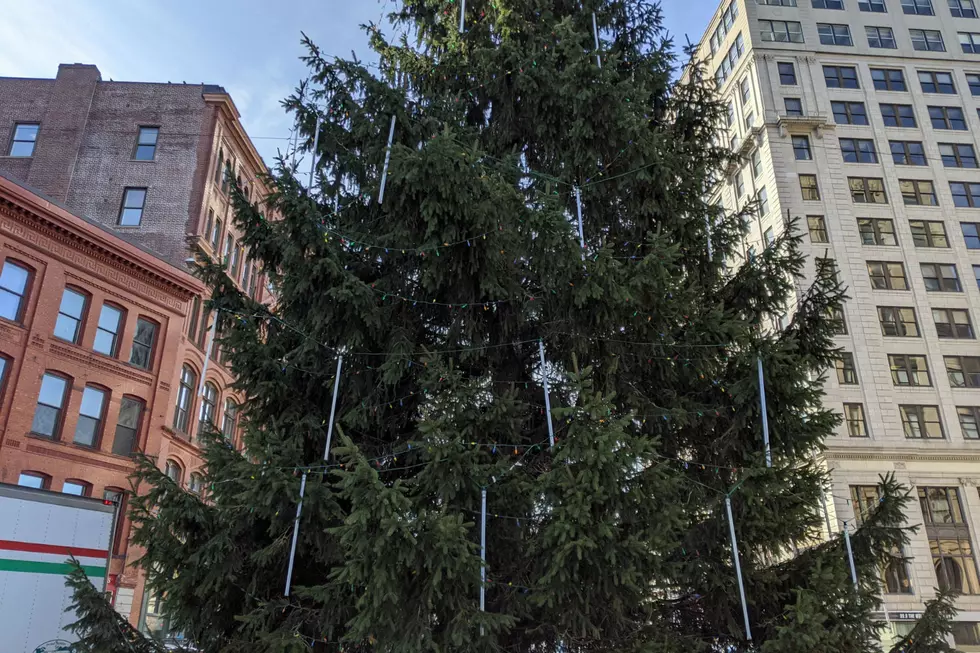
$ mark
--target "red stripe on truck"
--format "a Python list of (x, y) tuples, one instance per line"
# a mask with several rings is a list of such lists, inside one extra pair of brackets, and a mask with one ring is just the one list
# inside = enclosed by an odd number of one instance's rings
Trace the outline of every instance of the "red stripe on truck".
[(103, 550), (70, 546), (65, 546), (6, 540), (0, 540), (0, 550), (19, 551), (47, 554), (58, 554), (66, 556), (97, 558), (108, 559), (108, 550)]

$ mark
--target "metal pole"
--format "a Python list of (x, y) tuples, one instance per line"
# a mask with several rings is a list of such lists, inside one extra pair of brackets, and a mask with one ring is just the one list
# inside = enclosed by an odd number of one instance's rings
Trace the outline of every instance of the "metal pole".
[(464, 25), (466, 6), (466, 0), (461, 0), (460, 18), (459, 25), (459, 32), (462, 33), (464, 32)]
[(334, 422), (336, 405), (337, 401), (342, 363), (343, 359), (342, 355), (338, 355), (336, 371), (336, 375), (333, 393), (328, 429), (327, 439), (323, 459), (325, 462), (328, 458), (331, 445), (332, 433)]
[[(480, 597), (480, 608), (481, 612), (485, 611), (486, 556), (486, 528), (487, 506), (487, 489), (483, 488), (481, 494), (481, 529), (480, 533), (481, 539), (481, 574)], [(481, 635), (483, 635), (483, 627), (481, 624)]]
[(388, 141), (381, 182), (379, 192), (379, 204), (383, 203), (387, 174), (390, 160), (396, 117), (392, 114)]
[(576, 186), (574, 189), (575, 191), (577, 208), (578, 230), (580, 241), (580, 245), (583, 251), (583, 257), (584, 257), (585, 246), (582, 213), (582, 209), (580, 189)]
[(760, 392), (760, 402), (762, 419), (763, 433), (766, 462), (766, 467), (772, 467), (772, 459), (770, 445), (765, 386), (763, 367), (760, 356), (757, 360), (758, 379)]
[(197, 396), (200, 399), (204, 391), (206, 376), (213, 349), (217, 326), (220, 314), (220, 310), (216, 310), (214, 316), (214, 321), (209, 332), (208, 345), (207, 343), (206, 354), (202, 368), (201, 376)]
[(321, 123), (321, 117), (318, 111), (316, 122), (315, 133), (312, 152), (312, 159), (310, 169), (308, 186), (311, 193), (312, 193), (314, 175), (317, 161), (317, 157), (319, 134)]
[(844, 534), (846, 547), (849, 563), (852, 580), (856, 591), (859, 589), (855, 565), (851, 544), (847, 522), (844, 522)]
[(545, 399), (545, 404), (549, 437), (549, 446), (554, 447), (554, 435), (551, 410), (550, 397), (550, 392), (545, 361), (545, 356), (543, 344), (543, 340), (539, 338), (539, 350)]
[(284, 597), (289, 597), (298, 536), (301, 513), (303, 505), (303, 500), (307, 478), (307, 474), (304, 472), (301, 479), (300, 494), (294, 524), (294, 530), (292, 536), (291, 546), (284, 593)]
[(752, 636), (749, 619), (742, 575), (732, 512), (730, 497), (726, 495), (725, 502), (728, 519), (734, 561), (742, 606), (746, 637), (748, 641), (752, 641)]
[(594, 33), (595, 44), (596, 54), (596, 58), (598, 66), (601, 70), (602, 65), (601, 60), (601, 55), (599, 54), (599, 50), (600, 46), (598, 33), (596, 16), (595, 12), (592, 12), (592, 21)]

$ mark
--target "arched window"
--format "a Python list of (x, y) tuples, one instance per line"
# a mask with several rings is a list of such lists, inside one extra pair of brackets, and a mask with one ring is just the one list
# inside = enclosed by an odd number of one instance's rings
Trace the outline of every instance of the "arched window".
[(72, 383), (71, 379), (54, 372), (45, 372), (42, 378), (35, 412), (31, 429), (32, 433), (53, 439), (58, 439), (63, 421), (63, 416), (67, 395)]
[(215, 168), (214, 181), (216, 185), (220, 184), (222, 179), (221, 176), (223, 165), (224, 158), (223, 153), (223, 149), (219, 148), (218, 156)]
[(20, 473), (17, 484), (20, 486), (38, 489), (48, 489), (50, 486), (50, 476), (40, 472), (24, 470)]
[(66, 479), (63, 484), (62, 489), (62, 493), (78, 496), (91, 496), (91, 492), (92, 488), (91, 484), (85, 481), (74, 479)]
[(165, 467), (165, 475), (179, 485), (182, 483), (182, 469), (179, 463), (172, 460), (167, 460)]
[(141, 399), (125, 395), (121, 400), (115, 435), (112, 447), (112, 452), (118, 455), (129, 456), (137, 449), (139, 441), (139, 433), (143, 411), (145, 404)]
[(105, 302), (101, 309), (92, 350), (114, 358), (118, 353), (120, 337), (122, 333), (125, 315), (125, 311), (121, 308)]
[(209, 428), (214, 428), (216, 417), (216, 409), (218, 398), (218, 391), (216, 386), (210, 382), (206, 382), (204, 388), (204, 390), (201, 402), (200, 416), (198, 430), (199, 435)]
[(7, 258), (0, 270), (0, 317), (11, 321), (20, 322), (23, 317), (30, 282), (32, 275), (32, 270), (26, 266)]
[(222, 430), (224, 436), (229, 440), (233, 440), (237, 429), (238, 409), (238, 404), (232, 399), (228, 397), (225, 402)]
[(54, 336), (58, 338), (78, 345), (80, 338), (88, 303), (88, 295), (79, 289), (66, 286), (63, 293), (54, 330)]
[(200, 313), (201, 303), (201, 299), (198, 295), (192, 298), (189, 314), (188, 338), (194, 341), (197, 335), (198, 320)]
[(199, 495), (201, 494), (204, 487), (204, 478), (199, 472), (192, 472), (189, 477), (189, 484), (188, 489), (192, 492)]
[(109, 393), (106, 389), (88, 384), (84, 389), (79, 410), (79, 415), (74, 436), (74, 443), (97, 448), (101, 437), (105, 407), (108, 403)]
[(176, 401), (176, 406), (174, 415), (173, 428), (178, 431), (184, 433), (188, 432), (190, 412), (194, 390), (196, 383), (196, 373), (187, 365), (183, 365), (181, 372), (179, 386)]

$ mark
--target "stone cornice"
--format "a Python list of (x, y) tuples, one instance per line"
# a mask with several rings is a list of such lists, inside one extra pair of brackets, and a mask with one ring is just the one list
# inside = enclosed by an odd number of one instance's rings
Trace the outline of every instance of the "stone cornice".
[(936, 451), (928, 451), (920, 449), (913, 450), (900, 448), (878, 449), (863, 447), (850, 447), (837, 449), (829, 449), (823, 452), (823, 458), (829, 462), (834, 461), (857, 461), (920, 462), (932, 463), (941, 462), (949, 462), (980, 463), (980, 449), (975, 450), (971, 449)]

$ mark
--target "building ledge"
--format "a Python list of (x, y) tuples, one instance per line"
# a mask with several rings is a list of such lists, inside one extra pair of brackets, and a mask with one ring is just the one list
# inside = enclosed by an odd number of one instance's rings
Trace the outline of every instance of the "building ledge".
[[(751, 128), (733, 152), (734, 156), (740, 159), (744, 159), (752, 150), (761, 145), (763, 129), (763, 126), (759, 125)], [(733, 160), (728, 166), (724, 174), (729, 177), (735, 173), (741, 165), (739, 160)]]
[(814, 113), (809, 115), (799, 116), (780, 115), (777, 121), (777, 125), (781, 137), (785, 137), (789, 133), (797, 133), (814, 131), (818, 138), (822, 138), (822, 130), (825, 128), (834, 128), (835, 124), (827, 119), (826, 114), (820, 113)]

